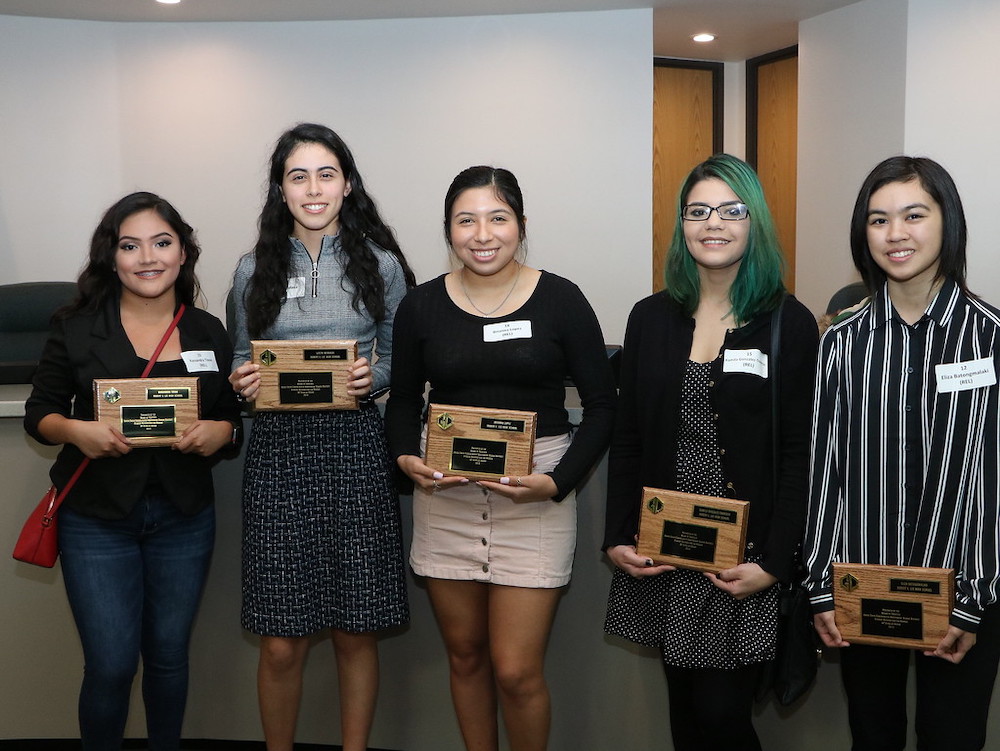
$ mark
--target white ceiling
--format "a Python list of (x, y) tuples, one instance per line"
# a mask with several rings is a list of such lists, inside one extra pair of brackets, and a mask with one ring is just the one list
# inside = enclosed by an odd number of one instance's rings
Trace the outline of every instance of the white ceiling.
[[(796, 44), (798, 22), (859, 0), (208, 0), (183, 0), (177, 5), (164, 5), (151, 0), (0, 0), (0, 14), (106, 21), (251, 21), (255, 22), (436, 17), (654, 8), (654, 55), (726, 61), (742, 60)], [(692, 34), (704, 31), (716, 32), (718, 39), (710, 45), (696, 44), (689, 39)]]

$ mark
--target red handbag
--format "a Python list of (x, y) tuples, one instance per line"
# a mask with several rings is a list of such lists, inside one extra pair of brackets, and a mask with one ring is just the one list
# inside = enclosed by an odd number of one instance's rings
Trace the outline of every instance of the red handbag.
[[(50, 487), (24, 524), (15, 544), (13, 558), (19, 561), (52, 569), (58, 557), (57, 522), (56, 512), (66, 496), (75, 484), (90, 461), (89, 457), (85, 457), (59, 494), (54, 485)], [(185, 305), (181, 304), (176, 314), (140, 377), (146, 378), (170, 336), (185, 311)]]
[(57, 525), (56, 513), (63, 500), (91, 459), (85, 457), (61, 493), (57, 494), (56, 487), (52, 484), (38, 505), (29, 516), (21, 530), (13, 552), (14, 559), (37, 566), (53, 568), (58, 556)]

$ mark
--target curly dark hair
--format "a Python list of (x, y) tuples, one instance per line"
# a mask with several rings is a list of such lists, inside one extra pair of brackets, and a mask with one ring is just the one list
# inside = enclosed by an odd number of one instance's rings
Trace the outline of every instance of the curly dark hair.
[(254, 249), (255, 269), (246, 293), (245, 306), (250, 337), (260, 337), (275, 322), (285, 298), (291, 261), (289, 237), (292, 233), (294, 220), (283, 200), (281, 188), (286, 161), (297, 146), (304, 143), (316, 143), (328, 148), (337, 158), (345, 178), (352, 188), (344, 199), (339, 218), (341, 246), (348, 258), (345, 273), (353, 288), (352, 305), (358, 313), (362, 302), (374, 321), (384, 320), (386, 313), (384, 301), (385, 283), (379, 271), (378, 258), (369, 246), (367, 240), (392, 253), (401, 265), (408, 287), (416, 286), (415, 276), (407, 263), (391, 229), (382, 219), (374, 202), (367, 193), (352, 154), (345, 142), (331, 129), (320, 124), (301, 123), (279, 136), (270, 159), (267, 193), (258, 223), (259, 233)]
[(77, 280), (77, 297), (73, 302), (56, 312), (56, 317), (63, 318), (79, 313), (93, 313), (103, 307), (107, 300), (120, 294), (122, 284), (115, 270), (115, 259), (118, 247), (120, 227), (131, 215), (147, 210), (155, 211), (175, 232), (186, 257), (175, 283), (176, 301), (193, 308), (201, 287), (195, 274), (195, 267), (201, 252), (193, 229), (169, 202), (157, 195), (149, 192), (136, 192), (125, 196), (107, 209), (92, 235), (88, 261)]

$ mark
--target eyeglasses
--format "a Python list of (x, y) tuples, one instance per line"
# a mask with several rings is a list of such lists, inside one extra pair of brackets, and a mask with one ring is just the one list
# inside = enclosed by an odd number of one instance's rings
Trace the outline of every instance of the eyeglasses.
[(738, 202), (726, 202), (714, 208), (704, 204), (689, 204), (683, 206), (681, 215), (685, 221), (707, 221), (714, 210), (721, 221), (740, 221), (749, 218), (749, 209), (745, 204)]

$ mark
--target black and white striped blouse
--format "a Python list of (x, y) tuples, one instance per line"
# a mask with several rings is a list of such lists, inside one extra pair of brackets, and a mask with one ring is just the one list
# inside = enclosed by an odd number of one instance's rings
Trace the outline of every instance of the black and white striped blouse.
[(1000, 360), (1000, 311), (962, 293), (956, 283), (948, 278), (920, 321), (909, 326), (896, 314), (885, 287), (859, 312), (832, 327), (822, 339), (816, 377), (809, 504), (803, 553), (808, 572), (806, 582), (815, 610), (832, 610), (831, 561), (954, 568), (957, 575), (957, 601), (950, 623), (966, 631), (976, 631), (984, 607), (997, 601), (1000, 539), (1000, 487), (997, 458), (1000, 453), (1000, 419), (996, 376)]

